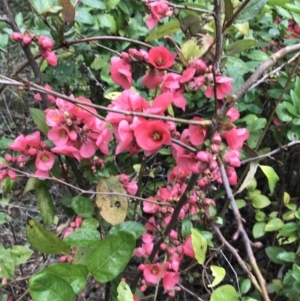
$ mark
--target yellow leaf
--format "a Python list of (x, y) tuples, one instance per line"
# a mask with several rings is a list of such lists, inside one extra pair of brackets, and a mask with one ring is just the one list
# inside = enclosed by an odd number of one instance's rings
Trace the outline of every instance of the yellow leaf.
[(283, 200), (285, 205), (289, 204), (290, 200), (290, 195), (286, 192), (284, 192)]
[(121, 94), (121, 92), (112, 92), (105, 94), (104, 97), (109, 100), (114, 100), (118, 98)]
[(118, 177), (111, 177), (109, 178), (101, 178), (96, 188), (96, 192), (107, 192), (108, 194), (104, 195), (96, 194), (96, 206), (98, 207), (100, 214), (104, 220), (112, 225), (117, 225), (124, 221), (126, 217), (128, 206), (128, 202), (127, 197), (123, 196), (109, 194), (109, 193), (120, 193), (127, 194), (121, 183), (119, 182)]
[(248, 37), (249, 35), (249, 23), (247, 22), (239, 24), (234, 24), (234, 25), (239, 32)]
[(209, 287), (213, 287), (219, 284), (224, 278), (226, 274), (226, 272), (224, 268), (218, 266), (212, 265), (210, 268), (214, 277), (214, 278), (213, 282), (209, 285), (207, 286)]

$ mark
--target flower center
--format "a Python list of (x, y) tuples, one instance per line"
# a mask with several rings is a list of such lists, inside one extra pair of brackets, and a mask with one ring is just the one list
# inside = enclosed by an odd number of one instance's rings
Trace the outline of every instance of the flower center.
[(152, 132), (151, 137), (154, 139), (152, 140), (158, 141), (162, 139), (162, 134), (160, 132), (156, 131)]
[(156, 59), (156, 62), (157, 66), (161, 66), (164, 65), (164, 61), (162, 57), (158, 57), (160, 58)]
[(59, 132), (59, 136), (62, 137), (66, 137), (67, 135), (67, 133), (65, 129), (61, 129)]
[(154, 275), (158, 274), (159, 270), (157, 267), (153, 267), (151, 271), (153, 275), (154, 273)]
[(49, 158), (47, 154), (43, 154), (41, 157), (41, 160), (44, 162), (48, 162)]

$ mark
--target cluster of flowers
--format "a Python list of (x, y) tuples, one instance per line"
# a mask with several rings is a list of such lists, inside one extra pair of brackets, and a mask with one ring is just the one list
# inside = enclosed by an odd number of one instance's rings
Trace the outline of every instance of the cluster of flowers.
[[(189, 62), (189, 65), (182, 74), (171, 72), (166, 72), (166, 70), (174, 65), (175, 59), (174, 54), (161, 45), (157, 47), (153, 47), (148, 53), (144, 50), (129, 49), (128, 53), (123, 51), (121, 54), (121, 58), (115, 57), (111, 58), (111, 68), (110, 66), (111, 77), (113, 81), (124, 89), (129, 89), (132, 84), (131, 62), (137, 61), (148, 66), (149, 70), (142, 78), (142, 83), (149, 89), (153, 89), (159, 87), (162, 92), (171, 92), (173, 96), (172, 102), (174, 106), (178, 107), (185, 111), (186, 101), (183, 94), (186, 86), (193, 91), (205, 87), (205, 96), (210, 98), (214, 95), (212, 66), (207, 67), (205, 63), (200, 59), (194, 59)], [(217, 99), (222, 100), (228, 93), (232, 92), (232, 88), (231, 84), (234, 79), (221, 75), (216, 75), (216, 95)]]
[(52, 39), (46, 36), (35, 37), (35, 35), (27, 31), (23, 34), (20, 32), (13, 32), (11, 36), (11, 37), (14, 41), (23, 43), (25, 45), (30, 45), (32, 41), (38, 42), (37, 43), (39, 47), (39, 50), (41, 54), (48, 63), (48, 64), (52, 66), (56, 66), (58, 61), (58, 60), (55, 54), (52, 50), (54, 44), (53, 43)]
[(173, 11), (172, 9), (166, 2), (162, 1), (160, 2), (147, 2), (146, 4), (149, 8), (150, 9), (150, 13), (147, 17), (146, 20), (146, 24), (149, 30), (155, 27), (159, 21), (165, 17), (170, 17), (173, 15)]
[[(47, 134), (48, 139), (52, 141), (54, 147), (50, 147), (45, 142), (41, 141), (40, 132), (36, 131), (34, 134), (25, 136), (21, 135), (15, 139), (13, 143), (9, 145), (9, 149), (22, 153), (15, 157), (7, 154), (6, 161), (11, 162), (17, 162), (20, 168), (24, 167), (27, 161), (35, 158), (35, 166), (36, 168), (35, 175), (42, 177), (48, 177), (51, 169), (54, 165), (56, 154), (64, 155), (75, 158), (80, 162), (83, 158), (92, 159), (95, 153), (98, 149), (104, 154), (109, 154), (108, 144), (113, 134), (107, 128), (106, 123), (95, 116), (96, 110), (88, 106), (92, 101), (83, 97), (78, 97), (78, 101), (82, 102), (83, 106), (78, 106), (62, 99), (48, 95), (49, 102), (55, 106), (45, 110), (46, 123), (50, 128)], [(38, 93), (35, 97), (39, 101), (41, 97)], [(51, 89), (48, 85), (46, 88), (49, 90)]]

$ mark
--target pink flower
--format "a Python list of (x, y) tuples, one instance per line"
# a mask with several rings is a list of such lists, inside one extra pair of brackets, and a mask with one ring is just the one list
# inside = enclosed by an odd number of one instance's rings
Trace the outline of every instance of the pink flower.
[(111, 58), (111, 62), (110, 71), (112, 80), (118, 85), (119, 85), (124, 89), (128, 89), (132, 86), (132, 81), (131, 66), (122, 59), (121, 59), (117, 57), (113, 57)]
[(33, 134), (25, 136), (25, 141), (27, 145), (32, 147), (37, 148), (40, 144), (41, 140), (40, 139), (40, 133), (39, 131), (35, 131)]
[(154, 69), (150, 69), (143, 77), (142, 80), (142, 84), (146, 86), (149, 89), (153, 89), (160, 85), (163, 81), (163, 76), (158, 70)]
[(193, 259), (195, 258), (195, 254), (193, 249), (191, 235), (187, 236), (185, 241), (183, 245), (182, 246), (184, 255), (185, 255)]
[(126, 186), (125, 184), (125, 189), (129, 195), (136, 195), (136, 194), (138, 190), (137, 181), (133, 181), (129, 182)]
[(45, 171), (49, 171), (53, 166), (55, 159), (55, 155), (51, 152), (46, 151), (42, 151), (38, 153), (38, 154), (35, 161), (35, 165), (38, 170)]
[(10, 169), (8, 169), (7, 173), (8, 177), (12, 180), (15, 180), (17, 176), (15, 171)]
[(164, 115), (164, 113), (165, 111), (172, 102), (173, 101), (173, 97), (172, 93), (168, 92), (158, 95), (153, 101), (152, 106), (146, 109), (145, 110), (144, 112), (146, 113), (158, 115)]
[(160, 207), (156, 202), (158, 201), (153, 197), (149, 197), (148, 199), (152, 202), (144, 201), (143, 204), (143, 210), (145, 213), (149, 213), (153, 214), (159, 211)]
[(55, 126), (51, 129), (50, 129), (47, 135), (48, 138), (53, 141), (53, 143), (57, 146), (59, 146), (66, 145), (69, 140), (69, 131), (67, 127), (63, 126)]
[[(229, 93), (233, 91), (231, 84), (233, 80), (234, 79), (224, 76), (221, 75), (216, 77), (216, 85), (217, 99), (222, 99)], [(214, 90), (212, 86), (208, 86), (206, 90), (205, 95), (208, 99), (209, 98), (213, 97), (214, 93)]]
[(97, 138), (96, 143), (97, 146), (103, 154), (107, 155), (109, 154), (109, 150), (108, 146), (110, 141), (112, 137), (112, 132), (105, 128), (99, 134)]
[(60, 124), (64, 121), (64, 117), (61, 112), (57, 109), (48, 109), (45, 111), (46, 119), (46, 124), (52, 127), (62, 125)]
[(228, 178), (229, 184), (234, 186), (235, 185), (237, 184), (238, 180), (238, 179), (235, 169), (233, 167), (227, 166), (226, 169), (226, 173)]
[[(203, 143), (205, 138), (206, 133), (206, 129), (204, 126), (198, 125), (190, 125), (188, 129), (188, 131), (190, 138), (191, 143), (196, 146)], [(200, 121), (202, 121), (202, 118), (198, 117), (194, 117), (193, 120)]]
[(167, 291), (172, 290), (179, 281), (180, 280), (180, 276), (178, 272), (174, 272), (166, 271), (163, 276), (162, 279), (164, 290)]
[(165, 269), (161, 263), (157, 263), (153, 264), (145, 265), (143, 272), (144, 277), (147, 282), (153, 284), (157, 284), (161, 278), (162, 279), (165, 275)]
[(57, 146), (51, 149), (52, 152), (64, 155), (75, 158), (80, 162), (82, 158), (81, 157), (78, 149), (73, 146), (69, 145), (64, 145), (60, 146)]
[(80, 148), (79, 151), (81, 157), (84, 158), (90, 158), (95, 154), (97, 146), (95, 142), (92, 140), (88, 138), (86, 138), (86, 140), (82, 143)]
[(224, 136), (230, 149), (233, 150), (239, 150), (242, 148), (244, 141), (248, 139), (249, 137), (249, 131), (245, 128), (238, 129), (234, 128), (230, 130), (226, 132), (225, 132)]
[(238, 110), (236, 109), (238, 108), (232, 107), (227, 111), (226, 116), (230, 118), (229, 122), (232, 123), (237, 120), (238, 120), (240, 115)]
[(116, 154), (118, 154), (122, 152), (124, 150), (128, 150), (129, 145), (133, 142), (134, 138), (134, 135), (132, 129), (131, 129), (129, 124), (126, 120), (122, 120), (119, 124), (117, 132), (117, 138), (118, 144), (116, 150)]
[(169, 132), (168, 127), (165, 123), (159, 120), (150, 121), (144, 120), (134, 129), (134, 133), (136, 140), (137, 144), (145, 151), (145, 155), (148, 156), (156, 152), (164, 145), (172, 145), (171, 137)]
[(11, 143), (8, 148), (15, 151), (24, 152), (26, 150), (27, 146), (26, 141), (24, 135), (21, 135), (17, 137), (14, 142)]
[(158, 2), (153, 2), (147, 3), (147, 5), (150, 9), (151, 10), (151, 14), (147, 17), (146, 24), (149, 29), (152, 29), (158, 22), (160, 20), (165, 17), (167, 12), (169, 11), (169, 7), (168, 4), (162, 1), (160, 2), (156, 1)]
[(151, 65), (158, 69), (164, 70), (170, 67), (174, 64), (175, 60), (175, 58), (172, 52), (169, 51), (169, 50), (162, 46), (157, 46), (159, 47), (154, 47), (150, 49), (148, 57), (148, 60)]

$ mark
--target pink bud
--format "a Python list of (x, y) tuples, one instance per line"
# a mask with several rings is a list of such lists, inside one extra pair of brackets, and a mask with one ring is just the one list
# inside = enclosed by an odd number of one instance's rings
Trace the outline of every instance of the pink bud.
[(5, 156), (5, 160), (8, 162), (12, 162), (14, 158), (9, 154), (6, 154)]
[(54, 52), (52, 51), (48, 50), (42, 53), (42, 54), (48, 63), (48, 64), (52, 66), (56, 66), (58, 61), (58, 60)]
[(79, 228), (81, 225), (83, 221), (82, 217), (78, 216), (77, 216), (75, 220), (75, 224), (76, 228)]
[(210, 162), (212, 159), (212, 155), (209, 153), (205, 151), (199, 151), (196, 156), (199, 161), (207, 163), (211, 163)]
[(11, 38), (15, 41), (18, 42), (22, 42), (24, 37), (22, 33), (18, 32), (14, 32), (11, 34)]
[(5, 279), (2, 279), (1, 283), (3, 286), (7, 284), (7, 282), (8, 284), (7, 279), (3, 278)]
[(71, 222), (70, 225), (70, 227), (75, 228), (75, 222)]
[(8, 177), (12, 180), (15, 180), (17, 176), (14, 170), (9, 169), (7, 173)]
[(27, 35), (28, 36), (24, 36), (23, 41), (22, 39), (23, 44), (28, 45), (32, 42), (32, 37)]
[(45, 36), (40, 36), (42, 37), (39, 37), (38, 41), (38, 45), (43, 48), (46, 49), (51, 49), (53, 46), (53, 42), (49, 37)]
[(72, 256), (68, 256), (67, 261), (69, 263), (71, 263), (73, 261), (73, 257)]
[(71, 227), (67, 228), (67, 229), (64, 234), (63, 237), (64, 238), (71, 234), (74, 230), (72, 227)]
[(210, 148), (211, 148), (211, 151), (215, 154), (216, 154), (220, 152), (220, 145), (216, 144), (212, 144)]
[(132, 61), (131, 57), (130, 56), (127, 52), (121, 52), (121, 56), (127, 63), (131, 63)]
[(65, 256), (61, 256), (59, 260), (61, 262), (66, 262), (67, 261), (67, 257)]

